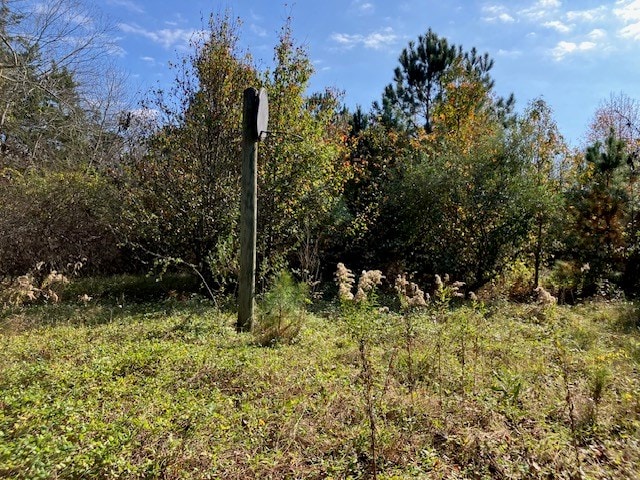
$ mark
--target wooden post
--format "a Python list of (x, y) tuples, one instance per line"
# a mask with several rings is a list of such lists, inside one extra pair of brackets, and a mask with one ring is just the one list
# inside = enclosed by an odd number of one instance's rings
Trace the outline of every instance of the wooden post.
[(251, 330), (254, 316), (255, 273), (256, 265), (257, 198), (257, 143), (259, 139), (256, 123), (259, 101), (258, 92), (253, 88), (248, 88), (244, 91), (243, 100), (242, 164), (240, 219), (240, 268), (238, 306), (238, 316), (236, 328), (238, 332), (247, 332)]

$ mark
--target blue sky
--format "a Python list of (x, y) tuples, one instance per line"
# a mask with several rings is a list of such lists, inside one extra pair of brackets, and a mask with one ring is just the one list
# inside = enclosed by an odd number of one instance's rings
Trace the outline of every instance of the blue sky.
[(515, 94), (519, 110), (536, 97), (543, 97), (552, 108), (561, 131), (572, 145), (581, 146), (588, 125), (598, 105), (612, 93), (624, 93), (640, 101), (640, 0), (612, 0), (607, 2), (591, 0), (448, 0), (325, 0), (321, 1), (299, 0), (286, 6), (279, 1), (263, 0), (216, 1), (104, 0), (100, 7), (114, 26), (116, 62), (128, 76), (129, 90), (142, 92), (155, 85), (167, 86), (173, 77), (167, 63), (188, 52), (188, 40), (203, 27), (202, 18), (227, 9), (242, 19), (242, 42), (261, 65), (269, 65), (280, 27), (291, 13), (295, 39), (306, 46), (316, 69), (311, 86), (314, 91), (329, 86), (344, 90), (346, 104), (353, 108), (358, 103), (367, 109), (392, 79), (398, 56), (406, 45), (429, 28), (467, 50), (474, 46), (481, 52), (488, 52), (495, 61), (493, 75), (500, 95)]

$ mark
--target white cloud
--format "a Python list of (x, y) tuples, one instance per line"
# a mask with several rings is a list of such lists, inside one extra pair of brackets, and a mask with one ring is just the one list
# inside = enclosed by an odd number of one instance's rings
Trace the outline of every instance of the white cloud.
[(607, 6), (601, 6), (596, 8), (587, 10), (581, 10), (567, 11), (566, 16), (567, 20), (571, 22), (593, 22), (604, 19), (606, 15), (607, 11)]
[(144, 13), (144, 9), (132, 0), (107, 0), (107, 5), (122, 7), (134, 13)]
[(334, 33), (331, 35), (331, 39), (339, 44), (348, 48), (351, 48), (362, 40), (362, 35), (354, 35), (342, 33)]
[(511, 23), (515, 22), (515, 18), (510, 14), (508, 12), (505, 6), (499, 5), (486, 5), (482, 7), (482, 11), (484, 15), (482, 18), (484, 21), (492, 23), (494, 22)]
[(112, 42), (106, 45), (107, 50), (108, 54), (113, 56), (122, 58), (126, 56), (127, 54), (126, 50), (120, 46)]
[(595, 42), (585, 41), (578, 43), (572, 42), (560, 41), (556, 46), (551, 52), (552, 56), (557, 60), (562, 60), (565, 56), (576, 53), (588, 51), (594, 49), (596, 46)]
[(624, 37), (629, 38), (640, 41), (640, 22), (632, 24), (625, 27), (620, 30), (620, 34)]
[(595, 41), (603, 39), (607, 36), (606, 31), (602, 29), (594, 29), (587, 35), (591, 40)]
[(523, 52), (521, 50), (513, 49), (514, 50), (509, 50), (499, 49), (497, 53), (497, 55), (502, 57), (517, 58), (521, 56), (522, 56)]
[(507, 13), (503, 13), (498, 16), (498, 18), (499, 20), (505, 23), (511, 23), (515, 22), (515, 20), (512, 16)]
[(375, 8), (374, 4), (365, 0), (353, 0), (351, 4), (351, 9), (355, 11), (359, 15), (370, 15), (375, 12)]
[(622, 7), (614, 9), (614, 14), (619, 17), (622, 21), (629, 22), (640, 21), (640, 0), (636, 0), (630, 1), (626, 0), (620, 0), (616, 3)]
[(86, 27), (84, 28), (90, 29), (94, 24), (94, 20), (86, 14), (78, 13), (69, 15), (69, 21), (79, 26)]
[(324, 60), (316, 60), (312, 62), (314, 66), (316, 71), (322, 72), (329, 71), (332, 69), (329, 65), (323, 65), (325, 64)]
[(187, 19), (180, 13), (177, 13), (173, 15), (174, 19), (170, 20), (166, 20), (164, 21), (165, 25), (172, 26), (174, 27), (179, 25), (188, 23)]
[(397, 38), (397, 34), (396, 36), (391, 28), (387, 28), (381, 32), (373, 33), (365, 37), (364, 42), (365, 47), (373, 49), (379, 49), (385, 46), (393, 44)]
[(561, 2), (558, 0), (537, 0), (531, 7), (523, 9), (519, 13), (523, 16), (530, 20), (534, 21), (538, 21), (544, 19), (552, 14), (556, 13), (561, 6)]
[(262, 27), (256, 24), (251, 24), (250, 26), (250, 30), (256, 35), (260, 37), (266, 37), (267, 35), (267, 30)]
[(148, 30), (135, 24), (120, 23), (118, 26), (121, 31), (132, 34), (141, 36), (150, 40), (155, 43), (159, 44), (168, 49), (173, 46), (187, 44), (198, 35), (203, 32), (197, 30), (173, 29), (163, 29), (154, 31)]
[(356, 46), (361, 45), (368, 49), (379, 50), (394, 44), (399, 37), (394, 33), (392, 28), (388, 27), (380, 31), (371, 33), (367, 35), (339, 33), (333, 33), (330, 38), (344, 48), (350, 49)]
[(621, 6), (613, 10), (615, 15), (627, 25), (618, 32), (625, 38), (630, 38), (634, 40), (640, 40), (640, 0), (626, 1), (620, 0), (616, 3)]
[(552, 20), (554, 21), (548, 21), (543, 23), (542, 25), (547, 28), (554, 29), (560, 33), (568, 33), (572, 30), (573, 26), (572, 25), (568, 25), (562, 22), (557, 20)]

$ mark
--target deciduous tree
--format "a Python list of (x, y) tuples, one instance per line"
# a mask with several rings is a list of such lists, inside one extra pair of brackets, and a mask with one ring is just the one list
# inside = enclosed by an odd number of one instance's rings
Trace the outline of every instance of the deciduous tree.
[[(257, 75), (250, 57), (238, 47), (238, 22), (225, 15), (210, 18), (207, 36), (193, 39), (194, 54), (184, 59), (178, 69), (175, 83), (171, 92), (158, 91), (144, 106), (145, 112), (155, 112), (160, 129), (149, 138), (142, 158), (133, 157), (128, 165), (127, 186), (127, 220), (121, 233), (139, 251), (165, 260), (178, 259), (191, 265), (210, 280), (214, 277), (210, 264), (224, 242), (234, 244), (239, 211), (242, 93), (245, 88), (257, 83)], [(232, 253), (223, 263), (233, 265)], [(221, 249), (228, 253), (235, 249)]]
[(557, 240), (564, 234), (558, 231), (558, 225), (564, 224), (562, 204), (562, 190), (567, 172), (567, 161), (569, 150), (553, 118), (552, 110), (543, 99), (539, 98), (529, 104), (514, 130), (514, 135), (519, 136), (518, 153), (526, 162), (529, 180), (534, 191), (534, 222), (531, 238), (530, 250), (533, 255), (534, 271), (533, 288), (539, 287), (540, 273), (545, 257), (549, 254), (552, 241)]
[(340, 93), (331, 89), (307, 96), (306, 92), (313, 70), (307, 51), (293, 40), (290, 18), (282, 28), (278, 45), (274, 48), (274, 70), (265, 72), (264, 83), (269, 95), (269, 127), (273, 132), (260, 148), (258, 187), (258, 247), (263, 277), (291, 262), (308, 271), (308, 256), (295, 253), (314, 251), (332, 234), (332, 218), (348, 176), (346, 153), (348, 124), (341, 112)]

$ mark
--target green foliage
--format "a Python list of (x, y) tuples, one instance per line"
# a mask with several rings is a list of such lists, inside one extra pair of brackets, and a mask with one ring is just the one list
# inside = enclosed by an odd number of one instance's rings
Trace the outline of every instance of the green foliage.
[(385, 88), (382, 103), (382, 111), (388, 115), (389, 110), (394, 108), (403, 113), (408, 124), (414, 127), (423, 126), (427, 133), (432, 133), (432, 110), (434, 101), (442, 95), (440, 79), (460, 55), (455, 45), (450, 46), (447, 39), (438, 37), (430, 28), (424, 36), (419, 36), (417, 44), (411, 41), (408, 47), (403, 50), (399, 58), (400, 66), (395, 69), (394, 76), (395, 85), (390, 85)]
[(579, 266), (575, 262), (559, 260), (554, 263), (546, 281), (557, 294), (562, 304), (566, 301), (574, 302), (582, 293), (585, 286), (585, 280), (590, 266), (586, 264)]
[[(447, 82), (467, 78), (482, 85), (487, 92), (492, 90), (494, 83), (489, 74), (494, 63), (487, 53), (480, 56), (475, 48), (465, 53), (462, 48), (449, 43), (447, 39), (440, 37), (429, 29), (425, 35), (419, 36), (417, 42), (410, 41), (408, 47), (403, 50), (399, 58), (399, 64), (394, 73), (394, 83), (387, 86), (384, 91), (381, 104), (376, 103), (375, 107), (383, 123), (395, 129), (404, 128), (415, 132), (422, 127), (428, 135), (434, 131), (437, 104), (450, 102), (449, 92), (446, 87)], [(495, 102), (496, 112), (501, 116), (509, 112), (513, 103), (513, 96), (506, 100), (500, 99)]]
[(257, 323), (253, 330), (259, 344), (263, 346), (272, 346), (280, 344), (290, 344), (297, 340), (307, 315), (306, 306), (309, 300), (308, 284), (302, 283), (297, 283), (289, 272), (281, 271), (274, 280), (271, 288), (264, 294), (259, 306)]
[(86, 294), (102, 304), (120, 305), (132, 303), (159, 302), (172, 298), (188, 298), (199, 291), (199, 282), (191, 276), (184, 274), (167, 273), (161, 277), (146, 275), (121, 274), (107, 277), (95, 276), (76, 278), (67, 286), (62, 299), (68, 301), (73, 301)]
[[(313, 70), (305, 50), (294, 43), (289, 22), (284, 26), (279, 43), (275, 48), (274, 71), (259, 74), (248, 55), (238, 49), (238, 24), (227, 16), (211, 17), (208, 36), (201, 44), (195, 45), (196, 53), (181, 64), (174, 89), (168, 97), (160, 91), (147, 107), (161, 112), (161, 128), (150, 138), (144, 156), (129, 158), (127, 181), (128, 188), (126, 228), (121, 234), (144, 256), (182, 259), (185, 265), (191, 265), (218, 289), (232, 289), (237, 272), (237, 259), (240, 181), (242, 92), (248, 86), (265, 86), (269, 99), (269, 129), (274, 132), (260, 147), (258, 171), (258, 260), (259, 284), (264, 285), (273, 274), (296, 260), (296, 254), (304, 248), (313, 253), (329, 233), (330, 217), (339, 198), (345, 176), (343, 163), (344, 141), (341, 132), (345, 129), (337, 119), (338, 95), (330, 91), (306, 98), (306, 89)], [(292, 265), (304, 269), (308, 265)]]
[(513, 375), (509, 373), (503, 374), (494, 371), (493, 374), (495, 382), (490, 388), (501, 395), (500, 402), (505, 402), (513, 406), (517, 404), (522, 387), (522, 379), (517, 375)]
[(617, 140), (612, 130), (604, 146), (598, 142), (588, 148), (585, 154), (581, 173), (578, 182), (568, 193), (569, 203), (573, 218), (574, 235), (572, 240), (575, 250), (574, 255), (578, 261), (590, 264), (586, 287), (591, 294), (599, 280), (618, 282), (624, 269), (624, 259), (629, 239), (625, 235), (628, 220), (629, 190), (635, 179), (628, 177), (624, 142)]
[(307, 97), (306, 92), (313, 70), (306, 48), (295, 44), (289, 18), (281, 30), (279, 42), (274, 51), (274, 69), (263, 74), (263, 83), (269, 94), (269, 129), (275, 132), (260, 147), (258, 173), (258, 252), (262, 281), (291, 263), (297, 268), (310, 270), (302, 259), (309, 257), (302, 252), (318, 251), (315, 256), (322, 254), (321, 246), (335, 232), (332, 218), (348, 175), (345, 164), (347, 124), (339, 116), (340, 93), (330, 90)]
[(520, 141), (515, 144), (526, 164), (528, 180), (534, 191), (533, 224), (527, 249), (533, 255), (533, 266), (532, 285), (535, 289), (540, 283), (541, 270), (548, 264), (555, 245), (564, 241), (567, 233), (561, 227), (568, 222), (563, 195), (563, 189), (567, 182), (569, 174), (567, 166), (568, 148), (553, 118), (553, 112), (543, 99), (536, 99), (529, 104), (527, 109), (515, 127), (513, 134), (519, 137)]
[(211, 17), (207, 37), (194, 46), (195, 53), (184, 60), (179, 69), (173, 91), (167, 98), (163, 92), (158, 92), (147, 108), (159, 110), (165, 123), (148, 141), (146, 155), (129, 159), (126, 179), (126, 216), (121, 235), (144, 256), (159, 258), (178, 258), (211, 281), (215, 276), (222, 287), (229, 280), (210, 270), (210, 262), (226, 250), (236, 233), (239, 212), (240, 132), (242, 109), (242, 92), (247, 85), (255, 84), (257, 76), (249, 56), (238, 49), (237, 24), (227, 16)]
[(38, 4), (38, 8), (21, 2), (2, 2), (0, 26), (0, 138), (0, 275), (23, 275), (38, 262), (45, 262), (50, 269), (61, 270), (85, 257), (86, 271), (111, 272), (123, 266), (112, 229), (119, 217), (121, 202), (106, 165), (113, 166), (122, 145), (112, 122), (114, 105), (125, 106), (121, 100), (116, 101), (117, 83), (112, 73), (101, 61), (108, 48), (104, 29), (96, 17), (93, 22), (77, 22), (78, 18), (89, 18), (82, 4), (73, 0), (48, 0)]
[(345, 186), (341, 204), (342, 208), (336, 220), (337, 225), (341, 227), (334, 236), (332, 247), (340, 252), (340, 257), (360, 268), (372, 264), (385, 266), (392, 260), (390, 249), (395, 245), (394, 238), (396, 231), (394, 223), (388, 221), (387, 215), (391, 199), (389, 187), (401, 171), (401, 164), (408, 155), (409, 143), (407, 135), (388, 128), (381, 123), (373, 120), (364, 130), (354, 131), (349, 139), (350, 150), (349, 169), (351, 174)]
[[(535, 195), (527, 167), (528, 160), (519, 154), (526, 139), (517, 134), (513, 126), (505, 127), (505, 116), (509, 106), (492, 94), (493, 83), (489, 75), (493, 62), (487, 55), (479, 56), (475, 49), (465, 53), (429, 31), (417, 44), (411, 43), (401, 56), (401, 67), (396, 70), (396, 85), (387, 88), (383, 97), (384, 108), (378, 106), (378, 116), (353, 137), (352, 163), (354, 174), (346, 189), (345, 204), (349, 215), (344, 242), (356, 262), (362, 259), (396, 269), (414, 271), (420, 276), (446, 271), (476, 287), (489, 280), (520, 252), (530, 236)], [(404, 120), (388, 122), (386, 107), (402, 112)], [(425, 129), (418, 127), (418, 118), (425, 123)], [(404, 128), (413, 122), (414, 128)]]
[(412, 165), (408, 165), (402, 178), (394, 187), (393, 209), (399, 218), (400, 236), (399, 244), (404, 252), (414, 252), (405, 261), (408, 269), (422, 274), (432, 272), (447, 272), (469, 284), (474, 288), (483, 284), (504, 267), (518, 252), (530, 229), (532, 214), (532, 193), (524, 173), (522, 158), (513, 155), (513, 149), (499, 137), (478, 139), (468, 152), (445, 151), (421, 155)]
[(517, 259), (505, 267), (502, 272), (488, 283), (482, 287), (481, 292), (482, 296), (492, 300), (502, 300), (525, 301), (530, 299), (533, 288), (532, 282), (533, 274), (533, 269), (521, 260)]
[(105, 174), (96, 171), (75, 169), (67, 171), (29, 171), (22, 173), (16, 170), (6, 169), (0, 172), (0, 184), (2, 188), (0, 195), (0, 275), (23, 275), (39, 262), (45, 262), (51, 270), (66, 271), (78, 261), (82, 261), (87, 272), (111, 272), (118, 268), (119, 251), (116, 239), (110, 228), (117, 223), (121, 210), (118, 200), (118, 190)]

